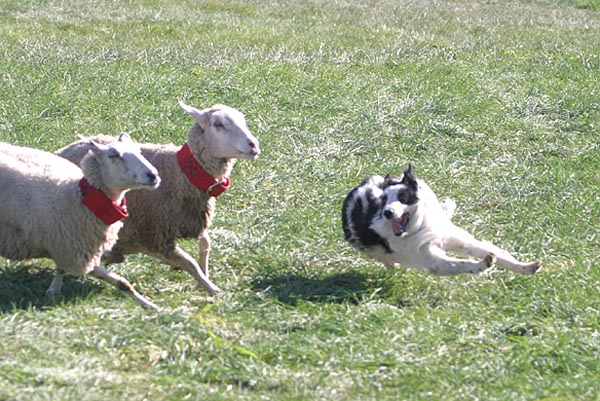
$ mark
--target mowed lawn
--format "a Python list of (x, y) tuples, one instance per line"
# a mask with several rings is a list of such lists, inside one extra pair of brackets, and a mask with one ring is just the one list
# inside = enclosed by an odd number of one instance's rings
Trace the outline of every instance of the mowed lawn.
[[(143, 255), (131, 255), (124, 264), (110, 266), (160, 307), (160, 311), (146, 311), (111, 287), (90, 277), (66, 279), (61, 298), (52, 301), (43, 295), (53, 276), (52, 260), (0, 261), (0, 400), (522, 400), (600, 400), (600, 2), (595, 0), (485, 1), (415, 0), (306, 0), (200, 1), (170, 0), (0, 0), (0, 141), (53, 151), (86, 134), (130, 132), (136, 141), (183, 143), (192, 120), (177, 104), (178, 98), (201, 109), (220, 102), (243, 111), (264, 152), (255, 162), (240, 161), (232, 172), (232, 188), (220, 198), (212, 230), (211, 278), (226, 292), (216, 299), (197, 289), (192, 278)], [(498, 269), (483, 276), (433, 277), (415, 270), (387, 270), (353, 250), (343, 239), (339, 212), (346, 193), (370, 173), (399, 175), (409, 162), (441, 197), (450, 196), (459, 204), (455, 221), (480, 238), (493, 241), (524, 260), (543, 259), (544, 267), (536, 276), (521, 276)], [(182, 242), (192, 256), (199, 252), (195, 241)]]

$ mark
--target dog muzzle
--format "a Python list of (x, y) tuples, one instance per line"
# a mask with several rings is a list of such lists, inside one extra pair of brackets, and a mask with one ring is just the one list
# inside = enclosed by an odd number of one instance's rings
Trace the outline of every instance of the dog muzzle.
[(410, 220), (410, 216), (408, 212), (403, 213), (400, 217), (395, 217), (394, 213), (390, 210), (384, 210), (384, 217), (389, 220), (393, 231), (394, 235), (399, 236), (405, 234), (407, 230), (407, 226)]

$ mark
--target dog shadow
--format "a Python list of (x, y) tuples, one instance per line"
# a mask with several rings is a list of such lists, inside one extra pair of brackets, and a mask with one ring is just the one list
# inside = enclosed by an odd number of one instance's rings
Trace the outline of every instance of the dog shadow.
[(252, 282), (253, 289), (274, 298), (283, 303), (295, 306), (299, 300), (317, 303), (358, 303), (362, 300), (377, 293), (380, 289), (370, 276), (361, 272), (343, 272), (324, 277), (313, 278), (293, 273), (285, 273), (268, 277), (256, 277)]
[(64, 278), (61, 295), (54, 297), (46, 295), (46, 291), (54, 276), (54, 269), (44, 268), (34, 265), (20, 265), (8, 268), (4, 267), (0, 268), (0, 312), (5, 313), (17, 310), (38, 309), (43, 310), (59, 304), (73, 303), (94, 293), (100, 292), (102, 288), (99, 283), (67, 275)]

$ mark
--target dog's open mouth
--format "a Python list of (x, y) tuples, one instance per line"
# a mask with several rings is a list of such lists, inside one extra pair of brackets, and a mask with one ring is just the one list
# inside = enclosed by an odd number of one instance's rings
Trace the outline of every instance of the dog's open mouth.
[(405, 233), (406, 233), (408, 223), (409, 223), (410, 218), (408, 213), (404, 213), (398, 218), (394, 218), (390, 220), (394, 234), (394, 235), (399, 236), (400, 236)]

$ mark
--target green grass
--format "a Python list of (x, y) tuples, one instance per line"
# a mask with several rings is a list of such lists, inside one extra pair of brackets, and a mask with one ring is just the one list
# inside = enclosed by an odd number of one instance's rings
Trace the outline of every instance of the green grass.
[[(600, 116), (600, 2), (593, 0), (495, 1), (238, 1), (132, 0), (128, 1), (0, 0), (0, 140), (53, 151), (84, 134), (129, 132), (139, 141), (183, 143), (191, 121), (176, 103), (178, 98), (201, 108), (222, 102), (243, 111), (264, 152), (257, 161), (236, 164), (232, 189), (220, 199), (213, 227), (212, 278), (227, 293), (217, 300), (196, 289), (191, 278), (142, 255), (112, 267), (162, 308), (160, 312), (146, 312), (112, 288), (91, 278), (67, 278), (61, 299), (50, 301), (43, 295), (53, 276), (51, 260), (0, 261), (0, 400), (554, 400), (600, 400), (599, 138)], [(388, 271), (352, 250), (343, 240), (339, 215), (343, 198), (365, 175), (389, 172), (398, 175), (410, 161), (439, 195), (453, 197), (459, 205), (456, 222), (482, 238), (489, 239), (527, 260), (543, 258), (545, 269), (530, 278), (498, 270), (484, 277), (433, 277), (411, 270)], [(195, 255), (198, 245), (188, 240), (183, 246)]]

